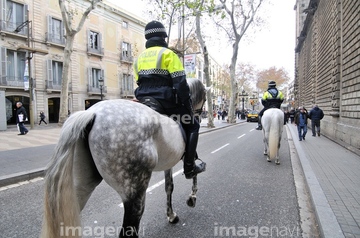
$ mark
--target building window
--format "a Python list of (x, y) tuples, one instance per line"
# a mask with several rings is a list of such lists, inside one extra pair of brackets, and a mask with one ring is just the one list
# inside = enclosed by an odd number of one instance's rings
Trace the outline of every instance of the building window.
[[(5, 4), (5, 6), (1, 6), (1, 10), (2, 12), (4, 8), (4, 14), (2, 17), (2, 22), (1, 20), (2, 27), (0, 27), (1, 28), (5, 30), (13, 32), (17, 27), (28, 19), (28, 6), (20, 3), (15, 2), (8, 0), (4, 0), (6, 1), (5, 2), (1, 1), (0, 2), (1, 4), (5, 3)], [(23, 35), (27, 34), (28, 28), (28, 26), (26, 26), (18, 33)]]
[(128, 22), (126, 21), (122, 21), (122, 27), (127, 29), (128, 27)]
[(103, 55), (103, 50), (101, 46), (102, 44), (102, 34), (100, 33), (89, 30), (88, 31), (88, 53), (92, 54)]
[(96, 88), (100, 89), (99, 80), (101, 77), (104, 78), (104, 71), (100, 69), (95, 68), (91, 68), (89, 74), (89, 83), (90, 87), (95, 88)]
[[(4, 63), (1, 68), (2, 79), (6, 79), (8, 87), (9, 86), (23, 86), (24, 84), (24, 79), (25, 65), (27, 60), (25, 52), (19, 52), (10, 50), (6, 50), (8, 49), (2, 47), (1, 50), (0, 60)], [(2, 83), (4, 83), (3, 80)]]
[(122, 87), (125, 92), (133, 94), (134, 88), (134, 84), (132, 75), (127, 74), (123, 74)]
[(100, 34), (96, 32), (90, 31), (89, 38), (89, 45), (91, 49), (95, 50), (99, 50), (100, 48)]
[(48, 60), (47, 65), (48, 74), (47, 75), (47, 88), (61, 90), (62, 81), (62, 77), (63, 63), (61, 62), (50, 60)]
[(46, 40), (51, 42), (61, 44), (65, 44), (65, 40), (64, 36), (65, 31), (63, 23), (61, 20), (48, 16), (48, 30)]
[(131, 44), (126, 42), (122, 42), (122, 51), (121, 60), (128, 61), (132, 61)]

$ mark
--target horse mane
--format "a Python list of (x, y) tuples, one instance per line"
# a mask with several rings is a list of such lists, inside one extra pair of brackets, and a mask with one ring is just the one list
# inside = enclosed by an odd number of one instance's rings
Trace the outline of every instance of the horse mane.
[(189, 86), (191, 94), (191, 98), (193, 106), (194, 105), (196, 105), (204, 100), (205, 94), (205, 88), (203, 84), (199, 79), (193, 78), (187, 78), (187, 82)]

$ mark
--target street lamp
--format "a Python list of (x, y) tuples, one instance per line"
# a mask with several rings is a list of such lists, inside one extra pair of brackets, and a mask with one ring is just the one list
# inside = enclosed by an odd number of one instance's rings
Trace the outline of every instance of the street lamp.
[(14, 31), (14, 32), (18, 33), (26, 26), (28, 26), (27, 33), (27, 45), (29, 49), (27, 51), (27, 57), (28, 71), (29, 91), (29, 109), (30, 119), (29, 117), (30, 123), (30, 128), (33, 129), (34, 127), (34, 119), (33, 100), (34, 96), (33, 95), (33, 82), (31, 70), (31, 63), (32, 55), (31, 55), (29, 50), (30, 48), (30, 33), (32, 21), (27, 20), (18, 26)]
[(26, 20), (26, 21), (20, 24), (14, 31), (15, 33), (19, 33), (24, 27), (28, 26), (27, 33), (27, 46), (22, 45), (17, 48), (17, 50), (25, 50), (27, 53), (28, 74), (29, 90), (29, 101), (30, 128), (33, 129), (34, 127), (34, 112), (33, 108), (34, 102), (34, 80), (32, 77), (31, 59), (32, 59), (34, 53), (38, 53), (39, 54), (44, 55), (48, 54), (48, 51), (36, 48), (31, 47), (30, 42), (31, 42), (32, 34), (32, 21), (28, 20)]
[(104, 80), (101, 76), (98, 80), (100, 89), (100, 98), (102, 102), (103, 99), (103, 92)]
[(248, 95), (245, 91), (246, 90), (242, 90), (241, 95), (239, 92), (239, 96), (242, 97), (242, 106), (241, 119), (245, 119), (245, 114), (244, 105), (245, 97), (249, 96)]

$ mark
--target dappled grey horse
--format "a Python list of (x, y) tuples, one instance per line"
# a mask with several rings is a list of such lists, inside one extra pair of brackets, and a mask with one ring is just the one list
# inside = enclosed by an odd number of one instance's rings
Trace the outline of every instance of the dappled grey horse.
[[(84, 207), (94, 189), (103, 179), (108, 184), (120, 195), (124, 206), (123, 224), (119, 236), (122, 237), (138, 237), (139, 225), (144, 209), (146, 192), (153, 171), (165, 171), (165, 188), (167, 196), (167, 218), (170, 223), (177, 223), (179, 219), (172, 207), (171, 199), (173, 188), (172, 168), (180, 161), (184, 153), (185, 145), (182, 131), (178, 123), (172, 119), (159, 113), (140, 103), (119, 99), (113, 100), (101, 101), (85, 111), (75, 112), (67, 119), (62, 128), (59, 140), (46, 173), (45, 184), (44, 219), (41, 237), (45, 238), (68, 237), (81, 237), (81, 223), (79, 214)], [(206, 92), (203, 84), (198, 80), (187, 80), (191, 91), (194, 110), (200, 110), (204, 104)], [(189, 206), (195, 206), (197, 185), (194, 177), (192, 191), (187, 202)], [(64, 234), (65, 229), (75, 231), (71, 234)], [(77, 232), (76, 228), (80, 228)]]
[(271, 108), (266, 110), (261, 118), (261, 122), (263, 129), (264, 155), (267, 155), (267, 161), (270, 162), (275, 159), (275, 163), (278, 165), (280, 164), (279, 155), (279, 151), (282, 133), (283, 129), (284, 117), (284, 112), (279, 109), (275, 108)]

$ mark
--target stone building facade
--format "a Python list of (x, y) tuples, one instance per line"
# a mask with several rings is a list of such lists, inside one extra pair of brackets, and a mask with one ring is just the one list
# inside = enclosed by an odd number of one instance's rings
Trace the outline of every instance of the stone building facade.
[(295, 80), (294, 84), (295, 100), (297, 106), (305, 106), (309, 111), (315, 103), (324, 111), (325, 116), (321, 123), (321, 132), (332, 139), (344, 142), (349, 145), (360, 150), (360, 45), (360, 1), (356, 0), (310, 0), (309, 5), (304, 11), (307, 15), (302, 29), (300, 34), (297, 38)]
[[(22, 101), (28, 112), (30, 108), (30, 88), (33, 93), (32, 107), (33, 115), (31, 119), (36, 123), (40, 120), (39, 113), (43, 111), (50, 122), (58, 122), (62, 76), (62, 70), (64, 62), (64, 50), (66, 38), (64, 27), (58, 0), (0, 0), (0, 88), (1, 122), (5, 121), (5, 125), (15, 124), (15, 101)], [(145, 49), (144, 29), (146, 22), (123, 9), (106, 1), (102, 1), (91, 11), (82, 28), (75, 37), (70, 65), (70, 79), (68, 107), (70, 112), (83, 110), (103, 99), (126, 98), (131, 99), (136, 85), (133, 79), (132, 66), (134, 57)], [(73, 27), (77, 27), (82, 14), (89, 5), (89, 1), (79, 0), (72, 0), (69, 7), (79, 13), (74, 15)], [(30, 63), (29, 69), (27, 74), (25, 68)]]

